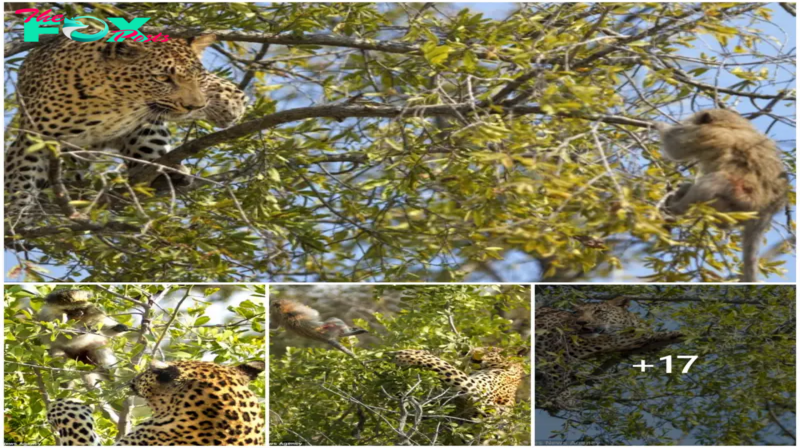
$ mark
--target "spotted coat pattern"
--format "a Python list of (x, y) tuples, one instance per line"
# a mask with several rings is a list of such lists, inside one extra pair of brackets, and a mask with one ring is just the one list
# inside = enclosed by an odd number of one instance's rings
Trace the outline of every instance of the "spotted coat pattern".
[(577, 401), (569, 389), (575, 383), (581, 361), (613, 354), (624, 354), (645, 348), (652, 350), (680, 341), (682, 334), (676, 331), (666, 332), (651, 332), (638, 315), (627, 310), (630, 300), (624, 296), (609, 301), (575, 305), (575, 313), (544, 307), (537, 309), (535, 322), (536, 406), (543, 409), (567, 409), (576, 407)]
[[(56, 139), (60, 141), (62, 151), (86, 150), (91, 151), (112, 150), (118, 152), (129, 161), (137, 160), (154, 161), (172, 149), (167, 122), (204, 118), (218, 126), (228, 126), (243, 115), (246, 97), (235, 85), (206, 71), (199, 60), (203, 50), (214, 41), (213, 34), (190, 39), (172, 39), (166, 42), (137, 43), (130, 41), (108, 43), (103, 40), (83, 44), (60, 36), (32, 50), (26, 58), (19, 71), (17, 90), (19, 105), (19, 135), (7, 151), (5, 165), (6, 218), (13, 224), (28, 224), (44, 210), (38, 205), (39, 192), (48, 186), (48, 173), (51, 151), (35, 144), (37, 139)], [(91, 156), (80, 154), (84, 159)]]
[(495, 347), (473, 349), (471, 361), (480, 368), (468, 375), (440, 358), (424, 350), (401, 350), (394, 354), (394, 362), (401, 366), (422, 368), (436, 372), (443, 383), (458, 392), (466, 395), (467, 400), (459, 403), (457, 414), (468, 418), (480, 414), (484, 414), (486, 410), (492, 408), (498, 413), (502, 414), (512, 410), (516, 402), (516, 393), (524, 373), (523, 364), (511, 360), (503, 356), (503, 350)]
[[(154, 363), (151, 368), (136, 377), (130, 385), (135, 394), (145, 399), (152, 412), (152, 417), (136, 426), (131, 432), (120, 439), (117, 445), (140, 446), (168, 445), (201, 446), (231, 445), (235, 446), (264, 445), (265, 422), (257, 396), (249, 389), (249, 383), (265, 370), (264, 362), (253, 362), (233, 367), (198, 361), (179, 361), (170, 363)], [(82, 403), (62, 400), (54, 403), (48, 413), (48, 419), (56, 434), (60, 445), (97, 445), (100, 441), (94, 431), (94, 423), (90, 407)]]

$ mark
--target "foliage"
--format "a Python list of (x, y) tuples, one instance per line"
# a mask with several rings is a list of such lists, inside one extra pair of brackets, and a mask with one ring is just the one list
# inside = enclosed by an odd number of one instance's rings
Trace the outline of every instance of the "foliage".
[[(198, 175), (217, 183), (201, 183), (174, 199), (138, 188), (139, 210), (127, 190), (118, 192), (125, 206), (95, 209), (92, 216), (98, 228), (64, 227), (65, 219), (57, 214), (41, 222), (45, 228), (21, 237), (27, 245), (10, 277), (142, 281), (249, 280), (300, 281), (451, 280), (566, 281), (604, 277), (616, 270), (655, 281), (717, 281), (735, 276), (740, 268), (740, 235), (715, 225), (727, 219), (704, 206), (667, 228), (658, 207), (665, 194), (693, 172), (663, 160), (649, 126), (651, 120), (681, 119), (692, 111), (722, 104), (755, 114), (757, 126), (780, 140), (792, 182), (794, 178), (794, 52), (775, 40), (783, 34), (775, 18), (788, 12), (758, 3), (537, 3), (492, 5), (492, 14), (454, 5), (337, 3), (276, 3), (268, 5), (231, 3), (119, 3), (104, 5), (77, 3), (66, 7), (72, 14), (149, 16), (152, 29), (200, 29), (220, 35), (209, 64), (244, 85), (253, 101), (243, 125), (214, 133), (206, 123), (178, 132), (195, 147), (184, 156)], [(778, 232), (770, 233), (771, 256), (761, 265), (766, 275), (786, 274), (780, 254), (792, 254), (794, 224), (788, 209)], [(7, 51), (12, 76), (22, 56)], [(132, 224), (136, 231), (108, 227), (109, 220)], [(18, 18), (8, 17), (11, 39), (18, 35)], [(15, 110), (12, 96), (6, 110)]]
[[(599, 286), (571, 288), (545, 285), (536, 289), (537, 305), (563, 306), (576, 300), (607, 299), (620, 295), (630, 296), (640, 306), (631, 308), (652, 319), (656, 328), (682, 331), (686, 339), (659, 352), (658, 356), (638, 355), (620, 361), (614, 369), (608, 370), (589, 388), (579, 389), (582, 402), (581, 411), (560, 411), (557, 420), (537, 411), (537, 440), (568, 440), (572, 443), (608, 445), (660, 445), (672, 443), (702, 445), (792, 445), (796, 428), (794, 415), (796, 396), (795, 368), (796, 332), (795, 326), (796, 288), (792, 286), (701, 287), (695, 286)], [(681, 373), (688, 360), (676, 358), (680, 355), (699, 355), (686, 374)], [(644, 373), (629, 366), (640, 363), (641, 358), (656, 366)], [(657, 359), (673, 355), (673, 372), (665, 374), (665, 361)]]
[[(365, 329), (380, 337), (380, 344), (373, 347), (353, 349), (363, 365), (338, 351), (322, 348), (306, 349), (289, 348), (283, 357), (269, 356), (270, 443), (299, 442), (315, 445), (457, 445), (490, 443), (500, 445), (529, 445), (531, 423), (529, 376), (525, 378), (518, 394), (518, 403), (512, 415), (487, 417), (482, 423), (458, 425), (450, 415), (453, 410), (452, 402), (442, 397), (452, 397), (432, 372), (419, 369), (400, 369), (391, 362), (391, 351), (410, 348), (429, 350), (463, 370), (461, 359), (471, 346), (505, 346), (512, 352), (521, 347), (529, 347), (529, 336), (511, 330), (514, 321), (505, 316), (508, 311), (523, 312), (529, 333), (530, 288), (523, 286), (480, 287), (469, 285), (449, 286), (377, 286), (374, 293), (376, 302), (385, 294), (400, 293), (403, 297), (400, 312), (375, 315), (378, 323)], [(368, 321), (356, 320), (357, 326), (368, 326)], [(282, 297), (278, 291), (271, 290), (271, 297)], [(526, 367), (529, 372), (529, 361), (518, 358)]]
[[(40, 298), (57, 287), (53, 285), (5, 287), (4, 306), (4, 335), (5, 339), (4, 384), (6, 442), (30, 445), (53, 445), (54, 441), (46, 417), (46, 404), (57, 399), (77, 399), (92, 405), (108, 404), (117, 411), (131, 405), (124, 399), (132, 394), (126, 384), (153, 359), (166, 361), (179, 360), (204, 360), (232, 366), (248, 361), (265, 359), (265, 329), (264, 286), (244, 287), (192, 287), (147, 285), (81, 286), (76, 288), (93, 291), (95, 298), (94, 303), (117, 320), (133, 328), (128, 337), (112, 338), (111, 345), (118, 361), (113, 384), (103, 383), (100, 390), (87, 388), (80, 380), (80, 371), (92, 370), (92, 366), (75, 360), (53, 359), (39, 339), (46, 331), (45, 327), (31, 318), (43, 304)], [(112, 443), (119, 430), (104, 413), (95, 412), (96, 429), (106, 444)], [(143, 400), (134, 411), (134, 424), (149, 415)], [(252, 382), (253, 389), (260, 397), (264, 396), (265, 380), (263, 376)], [(208, 307), (216, 308), (225, 305), (225, 312), (215, 311), (216, 318), (212, 325)]]

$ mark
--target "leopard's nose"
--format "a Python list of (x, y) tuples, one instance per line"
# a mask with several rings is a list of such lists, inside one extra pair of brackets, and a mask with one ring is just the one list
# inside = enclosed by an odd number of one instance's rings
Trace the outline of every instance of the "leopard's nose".
[(202, 103), (204, 104), (184, 104), (183, 106), (186, 110), (190, 112), (196, 110), (202, 109), (206, 107), (206, 103)]

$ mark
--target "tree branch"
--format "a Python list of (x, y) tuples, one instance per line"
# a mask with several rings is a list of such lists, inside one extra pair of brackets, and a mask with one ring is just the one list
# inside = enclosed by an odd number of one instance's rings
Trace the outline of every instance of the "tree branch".
[[(218, 41), (230, 41), (295, 46), (305, 45), (316, 46), (332, 46), (364, 50), (371, 50), (395, 54), (421, 54), (420, 45), (402, 42), (325, 34), (319, 34), (297, 35), (293, 34), (279, 35), (273, 35), (257, 32), (218, 30), (211, 30), (196, 28), (169, 28), (149, 27), (145, 26), (139, 30), (145, 34), (154, 35), (161, 33), (172, 38), (188, 38), (203, 34), (215, 34)], [(13, 41), (5, 44), (5, 57), (7, 58), (23, 52), (28, 51), (57, 37), (57, 35), (40, 36), (40, 42), (23, 42)], [(472, 50), (479, 59), (511, 61), (513, 59), (484, 50)]]
[(779, 418), (775, 413), (772, 408), (769, 401), (765, 401), (765, 406), (767, 410), (771, 420), (781, 429), (784, 435), (791, 438), (796, 442), (796, 437), (793, 432), (789, 429), (781, 422)]
[(122, 233), (138, 232), (142, 229), (138, 226), (125, 223), (109, 221), (101, 224), (92, 222), (87, 220), (75, 221), (71, 224), (51, 227), (25, 228), (6, 235), (5, 240), (6, 245), (13, 244), (15, 235), (22, 238), (35, 238), (60, 234), (65, 233), (88, 233), (104, 234), (121, 232)]
[[(142, 306), (142, 319), (137, 343), (146, 348), (147, 336), (150, 330), (152, 315), (152, 307), (156, 304), (152, 296), (148, 296), (147, 301), (139, 304)], [(123, 401), (122, 408), (119, 415), (119, 421), (117, 425), (118, 431), (116, 439), (117, 442), (129, 432), (131, 428), (131, 424), (130, 417), (133, 409), (134, 401), (134, 397), (130, 396)], [(145, 353), (145, 349), (142, 349), (139, 353), (133, 356), (131, 360), (131, 365), (134, 366), (138, 365)], [(165, 296), (170, 290), (172, 286), (166, 286), (160, 297)]]
[(755, 99), (781, 100), (796, 101), (796, 96), (789, 96), (787, 90), (778, 91), (778, 95), (770, 94), (763, 94), (751, 92), (745, 92), (738, 90), (711, 85), (697, 81), (679, 67), (663, 64), (668, 68), (672, 70), (676, 80), (704, 91), (716, 92)]
[[(151, 351), (151, 355), (154, 356), (160, 344), (163, 340), (166, 334), (170, 329), (172, 324), (177, 317), (180, 310), (182, 303), (191, 295), (192, 286), (190, 285), (187, 289), (184, 295), (176, 306), (172, 315), (169, 320), (166, 324), (162, 333), (159, 338), (154, 345)], [(163, 294), (164, 297), (167, 294)], [(170, 289), (168, 287), (167, 291)]]
[[(625, 297), (631, 300), (639, 301), (660, 302), (712, 302), (734, 304), (746, 304), (761, 305), (765, 304), (766, 299), (754, 299), (750, 300), (740, 299), (727, 299), (719, 298), (715, 299), (695, 297), (687, 295), (677, 296), (672, 296), (667, 298), (644, 295), (633, 295), (625, 294)], [(610, 300), (619, 297), (619, 294), (610, 294), (604, 297), (588, 297), (586, 298), (597, 300)]]
[[(420, 117), (437, 116), (455, 116), (472, 112), (476, 104), (470, 102), (463, 103), (429, 106), (410, 107), (366, 105), (343, 105), (339, 104), (304, 107), (286, 110), (267, 115), (191, 141), (184, 144), (155, 161), (153, 165), (136, 167), (130, 172), (131, 183), (149, 183), (159, 174), (155, 165), (173, 166), (207, 148), (248, 135), (252, 133), (291, 122), (311, 118), (333, 118), (342, 120), (349, 118), (398, 118), (404, 116)], [(616, 124), (643, 127), (653, 126), (651, 122), (621, 116), (589, 114), (584, 115), (560, 113), (555, 116), (588, 120)], [(518, 115), (545, 114), (539, 106), (516, 106), (514, 107), (494, 107), (484, 112), (495, 114), (513, 114)]]

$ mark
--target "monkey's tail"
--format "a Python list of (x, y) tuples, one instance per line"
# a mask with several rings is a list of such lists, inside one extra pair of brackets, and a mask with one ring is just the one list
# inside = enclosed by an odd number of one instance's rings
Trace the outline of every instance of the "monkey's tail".
[(759, 213), (759, 217), (745, 222), (742, 238), (743, 242), (743, 267), (742, 282), (757, 282), (759, 259), (759, 249), (762, 237), (770, 228), (773, 214), (779, 210), (782, 205), (778, 205), (770, 208)]

